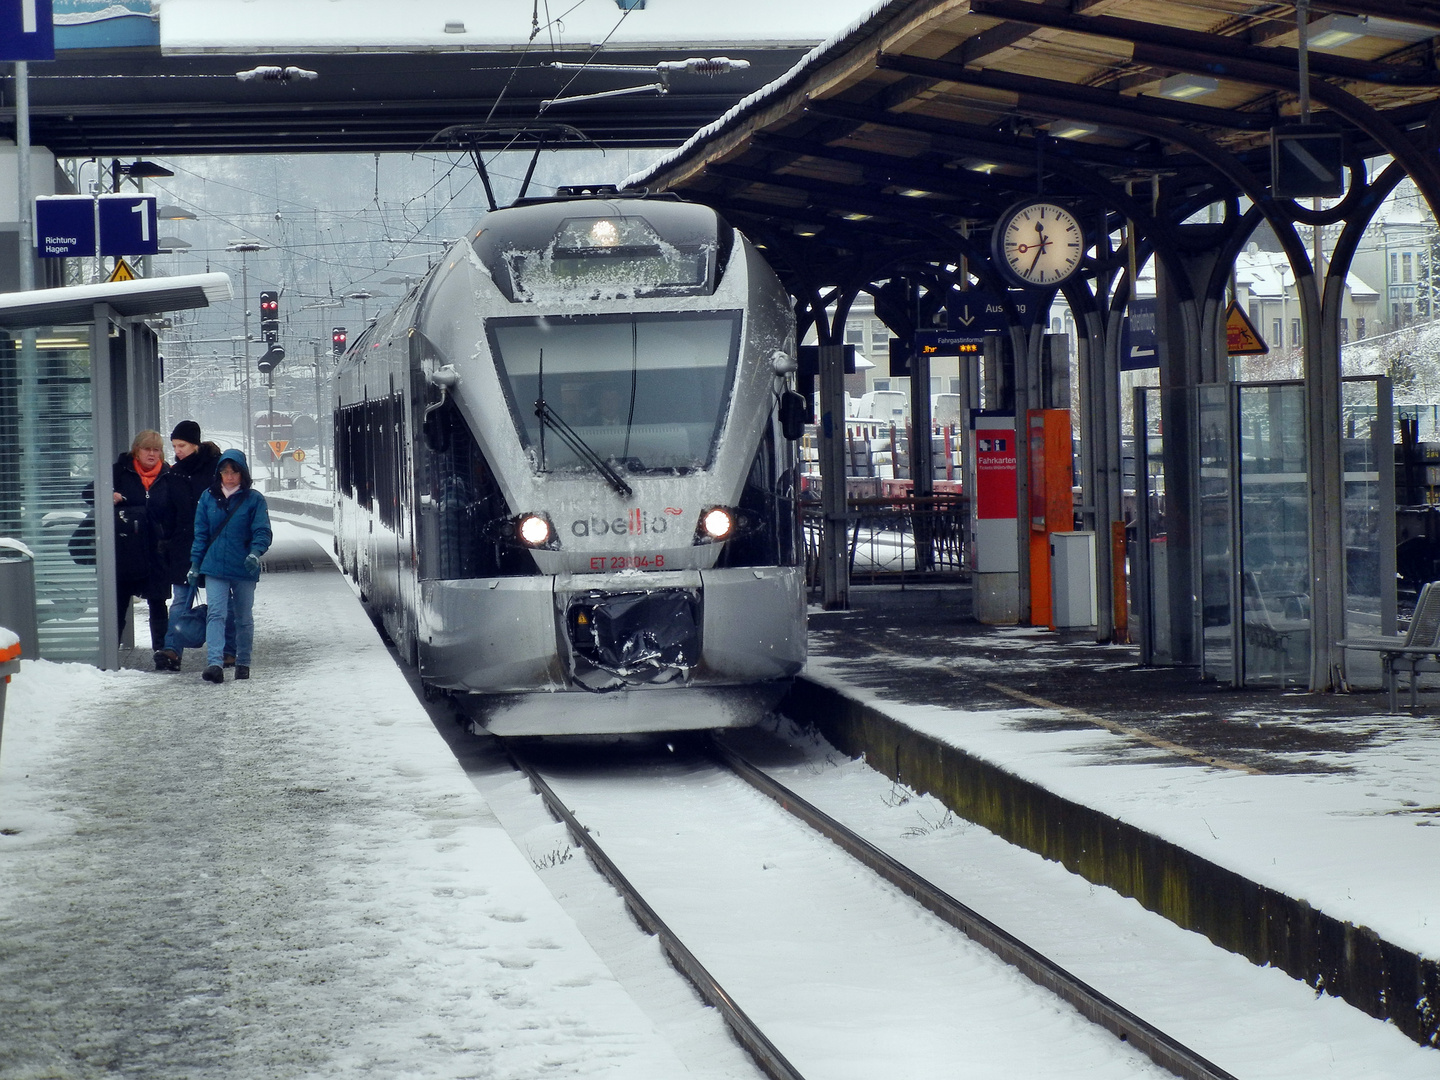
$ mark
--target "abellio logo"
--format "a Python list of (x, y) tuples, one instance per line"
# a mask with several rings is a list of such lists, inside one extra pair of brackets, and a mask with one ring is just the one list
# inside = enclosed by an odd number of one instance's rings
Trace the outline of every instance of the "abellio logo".
[[(665, 516), (654, 516), (640, 508), (633, 508), (625, 516), (606, 519), (593, 516), (588, 519), (578, 519), (571, 522), (570, 529), (573, 536), (580, 537), (615, 535), (619, 536), (666, 533), (669, 524)], [(678, 516), (683, 515), (683, 508), (666, 507), (663, 515)]]

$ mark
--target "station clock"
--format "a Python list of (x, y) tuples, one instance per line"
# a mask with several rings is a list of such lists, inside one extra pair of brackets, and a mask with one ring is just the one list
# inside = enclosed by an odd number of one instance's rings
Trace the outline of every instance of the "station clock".
[(1024, 288), (1052, 288), (1060, 286), (1078, 272), (1086, 247), (1083, 231), (1074, 213), (1058, 203), (1042, 198), (1032, 198), (1016, 203), (1003, 212), (997, 219), (992, 236), (992, 254), (995, 264), (1006, 277)]

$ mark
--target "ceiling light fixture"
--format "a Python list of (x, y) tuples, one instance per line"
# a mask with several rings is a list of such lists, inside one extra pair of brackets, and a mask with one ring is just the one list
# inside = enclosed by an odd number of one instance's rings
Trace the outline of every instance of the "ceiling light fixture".
[(1335, 48), (1363, 37), (1373, 37), (1414, 43), (1428, 40), (1439, 35), (1431, 28), (1401, 21), (1372, 16), (1359, 16), (1331, 13), (1308, 25), (1307, 32), (1308, 45), (1320, 48)]
[(1053, 137), (1071, 139), (1095, 134), (1099, 131), (1096, 125), (1082, 122), (1058, 121), (1048, 127), (1048, 133)]
[(1160, 82), (1158, 90), (1159, 96), (1174, 100), (1189, 100), (1217, 91), (1219, 86), (1217, 79), (1208, 76), (1187, 74), (1177, 74), (1164, 79)]
[(1365, 36), (1367, 32), (1363, 19), (1356, 16), (1332, 13), (1308, 25), (1307, 30), (1307, 43), (1309, 47), (1326, 49), (1339, 47)]

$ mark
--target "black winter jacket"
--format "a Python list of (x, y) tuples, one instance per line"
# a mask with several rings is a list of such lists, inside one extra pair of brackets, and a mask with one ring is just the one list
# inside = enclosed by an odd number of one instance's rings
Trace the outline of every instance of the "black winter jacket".
[(155, 504), (155, 519), (160, 535), (161, 561), (164, 575), (170, 584), (184, 584), (190, 564), (190, 551), (193, 540), (196, 507), (201, 496), (214, 480), (221, 450), (214, 442), (205, 442), (189, 457), (178, 460), (152, 486), (152, 500)]
[(157, 490), (162, 484), (169, 467), (162, 462), (161, 473), (147, 490), (135, 469), (132, 455), (128, 452), (120, 455), (112, 469), (114, 489), (123, 499), (114, 506), (116, 521), (116, 561), (117, 579), (122, 588), (128, 588), (132, 594), (146, 596), (167, 592), (164, 569), (159, 558), (159, 533), (152, 512), (156, 507)]

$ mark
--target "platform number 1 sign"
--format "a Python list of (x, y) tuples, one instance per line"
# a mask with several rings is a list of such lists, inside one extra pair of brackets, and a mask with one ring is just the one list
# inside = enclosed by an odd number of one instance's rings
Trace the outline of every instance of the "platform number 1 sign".
[(85, 196), (42, 196), (35, 199), (36, 243), (40, 257), (93, 256), (129, 256), (155, 254), (159, 252), (156, 196), (149, 194), (103, 194), (93, 199)]
[(54, 32), (51, 0), (0, 0), (0, 61), (54, 60)]

